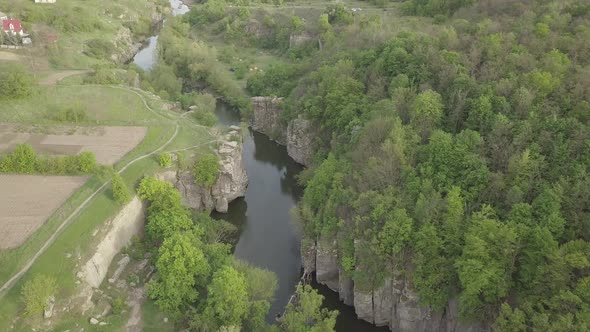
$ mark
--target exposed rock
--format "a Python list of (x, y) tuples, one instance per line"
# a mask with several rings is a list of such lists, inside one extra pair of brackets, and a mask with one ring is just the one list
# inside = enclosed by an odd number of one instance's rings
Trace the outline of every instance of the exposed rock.
[[(315, 262), (316, 278), (318, 282), (326, 285), (333, 290), (339, 292), (340, 299), (346, 304), (353, 305), (358, 318), (379, 326), (388, 326), (392, 331), (401, 332), (428, 332), (432, 331), (445, 332), (490, 332), (491, 328), (480, 323), (476, 323), (468, 325), (460, 324), (458, 318), (457, 301), (453, 299), (449, 301), (445, 309), (440, 312), (435, 312), (430, 308), (420, 304), (418, 295), (413, 291), (409, 280), (396, 270), (392, 269), (392, 277), (386, 279), (380, 287), (372, 290), (360, 289), (357, 284), (340, 271), (337, 265), (337, 242), (324, 239), (319, 239), (315, 245), (316, 249)], [(313, 267), (305, 266), (306, 271), (313, 271)], [(307, 244), (308, 251), (313, 249), (313, 245)], [(314, 261), (305, 262), (304, 257), (304, 265)]]
[(299, 164), (306, 166), (310, 166), (313, 155), (313, 135), (310, 121), (300, 117), (289, 122), (287, 130), (287, 147), (288, 155)]
[(98, 288), (107, 274), (108, 268), (114, 257), (119, 251), (129, 244), (132, 237), (142, 232), (144, 224), (144, 207), (142, 202), (136, 195), (133, 200), (121, 209), (121, 210), (110, 223), (109, 231), (98, 245), (94, 255), (86, 263), (82, 268), (82, 277), (87, 284), (94, 288)]
[(107, 323), (103, 321), (104, 322), (100, 322), (98, 325), (102, 326), (107, 325)]
[(111, 278), (108, 279), (109, 283), (113, 283), (117, 281), (119, 277), (127, 265), (130, 261), (130, 257), (126, 255), (117, 263), (118, 266)]
[(316, 271), (316, 247), (315, 242), (311, 241), (302, 240), (301, 249), (302, 264), (305, 274), (310, 274)]
[(286, 141), (287, 125), (282, 121), (280, 117), (283, 111), (281, 105), (283, 101), (283, 98), (268, 97), (253, 97), (252, 100), (253, 108), (252, 129), (268, 136), (280, 144), (285, 145)]
[(302, 45), (314, 39), (313, 35), (307, 32), (303, 32), (301, 33), (294, 33), (289, 36), (289, 47), (293, 47)]
[(97, 325), (99, 322), (96, 318), (92, 317), (90, 319), (90, 324), (95, 325)]
[[(247, 187), (248, 179), (243, 161), (242, 152), (242, 144), (235, 141), (226, 141), (219, 147), (218, 152), (220, 166), (218, 176), (216, 181), (211, 188), (207, 188), (200, 185), (195, 182), (194, 175), (189, 171), (169, 171), (158, 174), (158, 178), (174, 184), (181, 193), (183, 198), (183, 204), (188, 207), (200, 210), (215, 210), (223, 213), (227, 212), (229, 202), (244, 195)], [(226, 139), (231, 138), (227, 135)]]
[(271, 97), (252, 97), (253, 113), (253, 117), (251, 123), (252, 129), (268, 136), (280, 144), (286, 146), (289, 156), (297, 162), (309, 167), (314, 152), (313, 141), (315, 135), (310, 121), (301, 117), (292, 120), (287, 124), (280, 118), (283, 111), (281, 105), (284, 99)]
[(339, 272), (337, 258), (337, 252), (335, 244), (335, 241), (321, 239), (317, 242), (316, 265), (316, 278), (318, 282), (327, 286), (334, 291), (339, 292)]
[(353, 280), (349, 277), (345, 275), (343, 271), (339, 270), (339, 299), (345, 304), (350, 306), (354, 305), (354, 285)]
[(47, 300), (44, 309), (44, 318), (46, 318), (47, 319), (52, 317), (53, 315), (53, 311), (55, 304), (55, 298), (54, 296), (50, 296)]

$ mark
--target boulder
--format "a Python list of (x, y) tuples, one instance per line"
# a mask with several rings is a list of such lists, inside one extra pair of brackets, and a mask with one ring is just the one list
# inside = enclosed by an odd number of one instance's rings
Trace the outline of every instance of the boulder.
[(55, 298), (54, 296), (50, 296), (47, 300), (44, 309), (44, 318), (46, 318), (47, 319), (52, 317), (55, 304)]
[(91, 317), (89, 322), (90, 322), (91, 325), (96, 325), (100, 322), (96, 319), (97, 318)]

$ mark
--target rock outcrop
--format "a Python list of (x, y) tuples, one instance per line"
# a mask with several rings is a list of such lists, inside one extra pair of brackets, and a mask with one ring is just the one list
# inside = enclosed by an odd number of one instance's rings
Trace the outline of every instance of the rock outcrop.
[(283, 101), (283, 98), (268, 97), (252, 97), (253, 113), (253, 117), (251, 125), (253, 130), (263, 133), (282, 145), (286, 145), (287, 124), (283, 122), (281, 118), (282, 110), (281, 105)]
[(108, 223), (108, 231), (102, 240), (100, 241), (94, 254), (86, 263), (83, 267), (80, 276), (87, 284), (94, 288), (98, 288), (106, 276), (109, 267), (115, 255), (122, 249), (129, 244), (132, 237), (141, 233), (144, 227), (145, 213), (143, 203), (136, 195), (129, 204), (123, 207), (114, 219)]
[(362, 319), (378, 326), (388, 326), (392, 331), (401, 332), (490, 332), (490, 328), (482, 324), (474, 324), (466, 325), (460, 324), (458, 319), (457, 300), (450, 300), (445, 309), (440, 312), (436, 312), (430, 308), (420, 305), (418, 296), (412, 289), (408, 280), (399, 273), (393, 270), (392, 277), (386, 279), (381, 287), (368, 291), (359, 288), (350, 277), (346, 276), (338, 266), (337, 249), (337, 242), (320, 239), (315, 243), (302, 245), (302, 253), (305, 273), (316, 272), (316, 280), (320, 283), (339, 293), (340, 300), (349, 305), (353, 305), (358, 318)]
[(280, 117), (283, 111), (281, 105), (284, 99), (271, 97), (252, 97), (253, 113), (253, 117), (251, 123), (252, 129), (268, 136), (278, 143), (287, 147), (288, 155), (297, 162), (305, 166), (309, 166), (314, 152), (313, 140), (314, 142), (315, 131), (310, 121), (301, 117), (292, 120), (287, 123)]
[(217, 152), (220, 164), (218, 177), (215, 183), (210, 188), (204, 187), (196, 183), (192, 172), (187, 170), (169, 171), (159, 174), (158, 177), (173, 184), (181, 192), (183, 199), (183, 204), (188, 207), (200, 210), (215, 210), (223, 213), (227, 212), (229, 203), (239, 197), (244, 196), (248, 183), (248, 179), (243, 161), (242, 152), (242, 143), (230, 140), (236, 137), (240, 137), (240, 128), (234, 126), (231, 131), (225, 136), (226, 141), (222, 143)]

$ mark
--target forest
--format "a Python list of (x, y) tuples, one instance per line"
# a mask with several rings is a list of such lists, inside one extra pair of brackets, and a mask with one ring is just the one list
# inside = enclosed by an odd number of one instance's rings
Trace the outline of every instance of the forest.
[[(308, 239), (337, 239), (340, 267), (361, 287), (374, 291), (396, 270), (410, 280), (422, 303), (440, 311), (450, 299), (458, 298), (462, 320), (486, 322), (497, 331), (587, 331), (590, 325), (590, 5), (585, 1), (511, 1), (495, 0), (465, 1), (413, 0), (402, 3), (402, 14), (426, 22), (423, 29), (415, 28), (418, 24), (396, 25), (379, 15), (356, 15), (342, 5), (330, 5), (314, 22), (299, 17), (241, 8), (226, 9), (224, 1), (209, 1), (192, 10), (184, 20), (194, 28), (204, 30), (240, 47), (257, 47), (279, 55), (282, 60), (246, 78), (249, 94), (285, 97), (285, 121), (302, 116), (312, 121), (317, 129), (315, 162), (300, 179), (307, 188), (298, 212)], [(293, 47), (289, 35), (314, 36)]]

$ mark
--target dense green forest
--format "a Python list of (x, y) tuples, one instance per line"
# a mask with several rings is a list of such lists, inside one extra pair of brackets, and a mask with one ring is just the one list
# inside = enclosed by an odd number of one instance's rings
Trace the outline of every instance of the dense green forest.
[[(428, 16), (405, 26), (387, 20), (392, 17), (371, 13), (356, 15), (342, 5), (332, 5), (312, 20), (289, 14), (239, 7), (226, 8), (226, 1), (209, 1), (193, 9), (184, 19), (196, 30), (205, 31), (237, 46), (263, 48), (283, 59), (247, 78), (247, 90), (253, 95), (275, 95), (285, 97), (285, 121), (303, 115), (318, 127), (315, 163), (301, 178), (307, 189), (298, 210), (308, 239), (337, 239), (340, 266), (361, 288), (376, 289), (395, 271), (401, 271), (412, 283), (423, 304), (440, 311), (451, 298), (458, 298), (462, 319), (488, 322), (498, 331), (588, 331), (590, 325), (590, 5), (587, 1), (503, 1), (497, 0), (463, 1), (411, 0), (399, 7), (403, 14)], [(289, 45), (292, 35), (309, 36), (305, 42)]]

